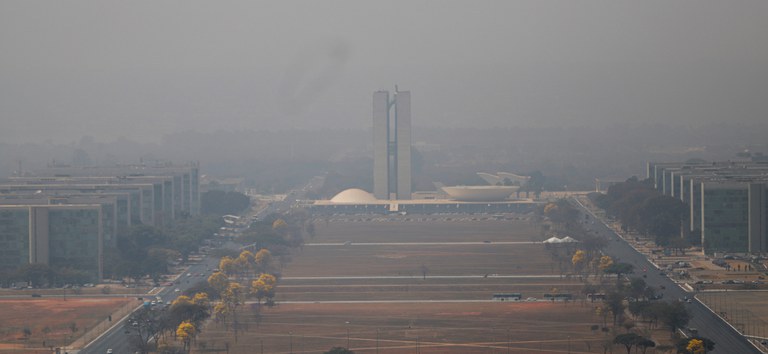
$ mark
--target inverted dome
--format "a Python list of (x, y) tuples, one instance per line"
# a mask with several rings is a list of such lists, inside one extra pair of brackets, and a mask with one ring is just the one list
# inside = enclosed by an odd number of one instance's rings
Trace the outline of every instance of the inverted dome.
[(370, 193), (366, 191), (359, 189), (355, 188), (351, 188), (343, 191), (339, 193), (329, 200), (333, 203), (343, 203), (358, 204), (375, 203), (379, 201)]
[(498, 201), (507, 199), (512, 194), (516, 192), (519, 188), (518, 186), (453, 186), (451, 187), (442, 187), (443, 190), (453, 199), (460, 201)]

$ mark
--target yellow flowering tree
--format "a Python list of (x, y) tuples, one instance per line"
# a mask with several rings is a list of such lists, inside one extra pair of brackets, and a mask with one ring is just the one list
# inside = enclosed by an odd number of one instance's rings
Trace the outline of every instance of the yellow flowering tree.
[(189, 344), (196, 334), (196, 328), (192, 323), (188, 321), (183, 321), (177, 328), (176, 333), (177, 337), (183, 341), (184, 347), (185, 352), (190, 348)]
[(687, 347), (686, 345), (686, 349), (689, 353), (696, 354), (701, 354), (705, 353), (704, 341), (694, 338), (689, 341)]
[(254, 280), (251, 285), (251, 295), (255, 296), (260, 304), (262, 299), (265, 298), (271, 299), (274, 295), (274, 290), (276, 283), (276, 278), (270, 274), (262, 273), (257, 280)]
[(217, 293), (220, 297), (227, 288), (229, 284), (229, 279), (224, 273), (220, 272), (216, 272), (211, 275), (207, 280), (210, 285)]

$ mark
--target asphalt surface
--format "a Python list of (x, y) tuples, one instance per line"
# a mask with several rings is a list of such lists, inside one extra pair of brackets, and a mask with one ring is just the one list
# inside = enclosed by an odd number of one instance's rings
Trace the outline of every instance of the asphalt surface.
[[(130, 354), (135, 353), (135, 349), (131, 348), (129, 341), (129, 336), (134, 335), (135, 337), (135, 332), (125, 330), (131, 326), (125, 326), (128, 316), (121, 319), (115, 319), (115, 324), (107, 331), (95, 340), (90, 343), (83, 349), (78, 352), (81, 354), (103, 354), (107, 353), (108, 349), (112, 349), (114, 354)], [(155, 296), (159, 296), (166, 304), (170, 303), (184, 291), (196, 283), (207, 278), (212, 273), (207, 269), (213, 269), (217, 267), (217, 261), (206, 256), (197, 264), (192, 265), (177, 279), (179, 284), (172, 287), (167, 287), (154, 296), (144, 295), (144, 299), (149, 300), (153, 300)], [(204, 276), (195, 276), (193, 275), (202, 273)], [(69, 354), (76, 353), (75, 350)], [(193, 276), (186, 276), (191, 273)], [(178, 293), (174, 290), (178, 288)]]
[[(611, 240), (603, 252), (620, 262), (632, 264), (635, 270), (635, 275), (645, 275), (644, 279), (648, 285), (658, 289), (663, 285), (666, 289), (659, 291), (664, 294), (662, 301), (676, 301), (685, 297), (693, 297), (695, 293), (686, 291), (665, 275), (661, 275), (659, 270), (642, 254), (633, 248), (616, 234), (611, 228), (601, 222), (581, 204), (575, 203), (581, 210), (583, 219), (585, 214), (589, 215), (589, 220), (596, 222), (584, 225), (588, 229)], [(709, 338), (715, 342), (715, 350), (707, 353), (739, 354), (756, 353), (762, 353), (726, 322), (713, 313), (705, 306), (694, 298), (692, 302), (686, 304), (692, 317), (687, 327), (697, 329), (699, 336)]]
[[(597, 222), (584, 225), (590, 230), (611, 240), (605, 249), (605, 253), (618, 261), (633, 264), (636, 275), (645, 275), (644, 279), (648, 285), (660, 289), (663, 285), (665, 289), (660, 291), (665, 295), (662, 301), (675, 301), (684, 297), (693, 297), (694, 293), (687, 292), (666, 276), (659, 274), (660, 272), (645, 256), (635, 250), (606, 225), (600, 222), (584, 206), (578, 205), (581, 209), (583, 215), (588, 215)], [(697, 329), (700, 336), (709, 338), (716, 343), (715, 350), (709, 353), (762, 353), (727, 323), (713, 313), (696, 299), (686, 305), (693, 316), (687, 327)], [(126, 333), (125, 321), (128, 317), (118, 320), (114, 326), (78, 353), (85, 354), (105, 354), (109, 348), (116, 354), (134, 353), (129, 344), (130, 331)], [(216, 261), (206, 257), (198, 264), (192, 265), (179, 279), (180, 283), (174, 287), (169, 287), (161, 291), (158, 295), (167, 303), (172, 302), (178, 295), (176, 288), (182, 292), (198, 281), (205, 278), (210, 273), (207, 269), (216, 267)], [(255, 217), (260, 218), (269, 213), (287, 208), (290, 203), (295, 197), (292, 192), (285, 201), (271, 205)], [(186, 277), (187, 273), (195, 274), (203, 273), (205, 277)]]

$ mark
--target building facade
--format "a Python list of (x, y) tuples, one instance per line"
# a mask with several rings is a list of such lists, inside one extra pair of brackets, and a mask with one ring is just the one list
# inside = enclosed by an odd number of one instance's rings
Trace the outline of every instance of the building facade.
[(412, 189), (411, 134), (411, 97), (409, 91), (395, 91), (391, 101), (389, 91), (378, 91), (373, 94), (373, 135), (374, 181), (373, 195), (378, 199), (386, 200), (390, 199), (407, 200), (411, 199)]
[(117, 247), (117, 236), (121, 228), (137, 225), (168, 226), (174, 219), (189, 215), (195, 215), (200, 213), (199, 172), (197, 163), (184, 166), (165, 165), (151, 166), (140, 165), (78, 168), (65, 166), (53, 166), (22, 177), (13, 177), (0, 181), (0, 265), (7, 269), (15, 269), (24, 265), (38, 263), (56, 267), (70, 267), (88, 272), (95, 278), (103, 277), (104, 249)]
[(686, 225), (686, 233), (700, 236), (702, 248), (706, 254), (721, 253), (745, 253), (758, 254), (768, 252), (768, 165), (765, 161), (713, 162), (709, 163), (649, 163), (647, 167), (647, 177), (652, 181), (654, 188), (665, 195), (679, 199), (688, 205)]

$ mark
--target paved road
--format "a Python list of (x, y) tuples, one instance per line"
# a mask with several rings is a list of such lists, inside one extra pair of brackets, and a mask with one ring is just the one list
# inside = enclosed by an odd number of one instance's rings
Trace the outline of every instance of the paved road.
[[(127, 354), (134, 353), (129, 344), (129, 338), (130, 332), (126, 332), (125, 322), (128, 316), (125, 318), (117, 320), (116, 324), (101, 336), (87, 345), (87, 347), (78, 352), (81, 354), (106, 354), (108, 349), (112, 349), (114, 354)], [(204, 278), (196, 277), (186, 277), (187, 273), (194, 274), (203, 273), (206, 277), (211, 273), (206, 270), (218, 267), (217, 261), (207, 256), (200, 263), (190, 266), (187, 272), (179, 278), (180, 284), (173, 287), (166, 288), (158, 294), (165, 303), (170, 303), (179, 295), (175, 290), (177, 287), (181, 293)], [(260, 220), (271, 213), (285, 211), (289, 209), (296, 200), (304, 197), (306, 191), (321, 183), (321, 177), (315, 177), (302, 189), (289, 192), (285, 200), (279, 202), (271, 203), (263, 210), (252, 217), (256, 219)], [(73, 351), (69, 354), (77, 352)]]
[[(486, 275), (430, 275), (426, 278), (433, 279), (471, 279), (492, 278), (515, 279), (529, 279), (562, 278), (562, 276), (549, 274), (543, 275), (510, 275), (488, 274)], [(345, 280), (392, 279), (407, 279), (422, 278), (422, 275), (406, 275), (402, 276), (319, 276), (297, 277), (284, 277), (280, 279), (286, 281), (293, 280)]]
[[(129, 344), (129, 337), (131, 332), (126, 333), (126, 328), (125, 323), (127, 317), (122, 319), (116, 320), (116, 324), (97, 339), (92, 342), (79, 352), (81, 354), (106, 354), (108, 349), (112, 349), (114, 354), (129, 354), (135, 352)], [(206, 256), (199, 264), (194, 264), (189, 267), (188, 271), (180, 276), (178, 280), (179, 284), (174, 287), (168, 287), (157, 294), (165, 303), (170, 303), (181, 293), (199, 281), (206, 279), (210, 272), (206, 269), (211, 269), (217, 267), (217, 261)], [(205, 277), (187, 276), (186, 273), (193, 274), (203, 273)], [(178, 288), (179, 292), (174, 291)]]
[(355, 242), (343, 242), (321, 243), (307, 243), (303, 246), (423, 246), (446, 245), (455, 245), (459, 246), (466, 245), (520, 245), (543, 244), (539, 241), (496, 241), (492, 242), (480, 241), (474, 242), (369, 242), (365, 243)]
[[(594, 224), (584, 225), (588, 229), (611, 240), (605, 250), (606, 254), (625, 263), (634, 265), (636, 274), (646, 274), (645, 280), (647, 284), (658, 289), (663, 286), (667, 289), (659, 291), (664, 294), (664, 301), (674, 301), (686, 296), (691, 297), (695, 294), (687, 292), (666, 276), (660, 275), (660, 271), (642, 254), (637, 251), (619, 237), (614, 231), (594, 217), (592, 213), (577, 201), (576, 205), (582, 210), (582, 219), (585, 213), (590, 216), (590, 220), (597, 220)], [(692, 317), (687, 327), (697, 328), (700, 336), (712, 339), (716, 343), (715, 350), (709, 353), (762, 353), (727, 323), (710, 311), (702, 304), (695, 300), (687, 305)], [(647, 273), (641, 270), (647, 268)]]

